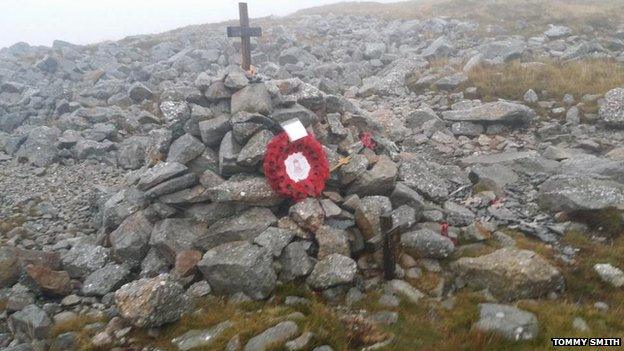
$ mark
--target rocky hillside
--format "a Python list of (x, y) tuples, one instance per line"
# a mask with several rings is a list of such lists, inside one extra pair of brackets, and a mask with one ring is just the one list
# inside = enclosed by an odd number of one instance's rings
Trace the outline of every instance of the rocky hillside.
[[(251, 23), (262, 26), (264, 36), (253, 40), (252, 61), (259, 72), (254, 76), (240, 70), (239, 42), (225, 37), (225, 24), (212, 24), (84, 46), (57, 41), (50, 47), (34, 47), (22, 42), (0, 51), (0, 347), (7, 350), (528, 350), (551, 349), (550, 337), (618, 337), (624, 329), (624, 21), (608, 1), (603, 7), (590, 0), (568, 2), (551, 16), (533, 13), (557, 5), (558, 1), (533, 1), (514, 18), (500, 2), (460, 0), (382, 5), (342, 5), (308, 10), (283, 18), (263, 18)], [(333, 171), (322, 196), (295, 202), (278, 197), (267, 184), (261, 169), (267, 142), (280, 131), (279, 122), (298, 117), (323, 145)], [(384, 241), (396, 259), (392, 279), (384, 279)], [(361, 140), (362, 133), (371, 133), (374, 145)], [(476, 15), (461, 14), (470, 5)]]

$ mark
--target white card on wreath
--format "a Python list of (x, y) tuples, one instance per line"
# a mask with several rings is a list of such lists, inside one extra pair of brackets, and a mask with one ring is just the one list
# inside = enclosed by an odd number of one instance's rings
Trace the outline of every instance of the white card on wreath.
[(308, 135), (307, 131), (304, 126), (298, 118), (294, 118), (281, 123), (281, 126), (287, 134), (289, 138), (290, 142), (293, 142), (304, 137)]

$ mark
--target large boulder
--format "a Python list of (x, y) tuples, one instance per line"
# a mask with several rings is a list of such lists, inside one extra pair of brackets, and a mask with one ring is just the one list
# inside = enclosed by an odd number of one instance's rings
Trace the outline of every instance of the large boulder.
[(406, 185), (428, 199), (439, 202), (446, 200), (449, 194), (449, 185), (443, 176), (442, 172), (436, 170), (442, 170), (442, 166), (433, 162), (429, 162), (420, 158), (411, 160), (407, 160), (400, 165), (399, 170), (399, 178)]
[(60, 135), (60, 131), (56, 128), (41, 126), (33, 129), (29, 132), (27, 137), (20, 147), (16, 154), (19, 160), (24, 160), (38, 167), (44, 167), (50, 165), (58, 160), (58, 150), (56, 146), (57, 139)]
[(153, 228), (150, 239), (149, 244), (157, 250), (169, 263), (173, 264), (178, 253), (182, 251), (192, 249), (196, 240), (205, 232), (204, 226), (186, 218), (167, 218), (156, 223)]
[(27, 306), (21, 310), (11, 315), (8, 320), (8, 325), (16, 340), (25, 342), (27, 341), (42, 340), (46, 338), (52, 326), (52, 321), (48, 316), (44, 310), (33, 304)]
[(300, 120), (305, 127), (310, 126), (317, 122), (318, 118), (316, 114), (308, 109), (298, 104), (294, 104), (293, 106), (282, 108), (277, 109), (272, 112), (271, 117), (275, 122), (281, 123), (291, 119), (296, 118)]
[(453, 243), (449, 238), (424, 227), (423, 229), (412, 231), (402, 234), (400, 239), (401, 245), (408, 253), (416, 257), (440, 259), (443, 259), (452, 254), (455, 248)]
[(474, 166), (470, 169), (469, 178), (475, 185), (480, 183), (496, 189), (502, 189), (505, 185), (514, 183), (519, 179), (518, 175), (509, 167), (501, 164), (481, 165), (479, 164)]
[(388, 157), (383, 154), (375, 164), (372, 169), (364, 172), (351, 184), (347, 191), (349, 193), (356, 193), (360, 195), (386, 195), (392, 191), (395, 185), (398, 172), (398, 166)]
[(357, 271), (357, 265), (355, 261), (349, 257), (338, 254), (330, 254), (318, 262), (307, 279), (308, 285), (315, 289), (325, 289), (340, 285), (350, 284), (354, 281)]
[(599, 114), (600, 118), (606, 123), (615, 126), (620, 127), (624, 127), (624, 88), (616, 88), (611, 90), (605, 94), (605, 100), (604, 104), (600, 107)]
[(87, 296), (93, 295), (102, 296), (114, 290), (120, 286), (131, 272), (125, 266), (112, 263), (97, 270), (86, 277), (82, 286), (82, 293)]
[(543, 34), (550, 39), (556, 39), (568, 36), (572, 33), (572, 29), (570, 27), (558, 25), (549, 24), (549, 29), (544, 32)]
[(610, 264), (606, 263), (594, 264), (594, 271), (598, 274), (602, 281), (611, 285), (616, 288), (624, 287), (624, 272), (620, 269)]
[(190, 134), (186, 133), (177, 139), (171, 144), (167, 158), (167, 162), (177, 162), (182, 164), (186, 164), (202, 154), (206, 147), (202, 142)]
[(253, 242), (258, 245), (264, 247), (271, 252), (274, 257), (279, 257), (284, 249), (291, 241), (295, 235), (295, 232), (285, 229), (273, 227), (269, 227), (261, 233), (254, 238)]
[(171, 342), (181, 351), (186, 351), (202, 347), (205, 348), (209, 347), (214, 344), (215, 340), (219, 338), (223, 333), (234, 326), (234, 323), (228, 320), (211, 327), (209, 329), (201, 330), (193, 329), (179, 336), (172, 339)]
[(275, 287), (277, 278), (272, 266), (272, 259), (271, 254), (268, 250), (245, 241), (238, 241), (221, 245), (207, 251), (197, 266), (216, 293), (229, 295), (241, 292), (254, 299), (263, 299), (268, 297)]
[(147, 206), (148, 202), (145, 193), (134, 188), (125, 188), (120, 190), (105, 201), (103, 205), (100, 208), (101, 219), (103, 227), (113, 229), (120, 225), (124, 219)]
[(153, 95), (153, 92), (143, 84), (139, 82), (135, 82), (130, 88), (128, 92), (130, 98), (134, 101), (138, 103), (142, 102), (142, 101), (147, 99), (151, 99)]
[(243, 167), (253, 169), (257, 169), (264, 158), (267, 146), (273, 137), (273, 133), (263, 129), (253, 135), (241, 150), (238, 156), (237, 163)]
[(84, 278), (88, 275), (101, 268), (109, 261), (110, 249), (88, 243), (79, 243), (75, 245), (67, 252), (62, 255), (62, 262), (64, 270), (67, 271), (72, 278)]
[(319, 201), (313, 198), (307, 198), (298, 202), (294, 205), (290, 207), (289, 212), (290, 216), (297, 224), (303, 228), (313, 231), (317, 230), (323, 223), (325, 218), (325, 213)]
[(281, 345), (299, 334), (299, 329), (296, 323), (292, 321), (284, 321), (251, 338), (245, 346), (244, 351), (264, 351), (276, 346)]
[(535, 314), (521, 310), (513, 306), (489, 303), (483, 303), (479, 305), (479, 319), (474, 325), (475, 329), (484, 332), (489, 332), (497, 334), (505, 339), (512, 341), (521, 341), (534, 339), (539, 334), (539, 324)]
[(15, 249), (10, 247), (0, 247), (0, 288), (6, 288), (11, 286), (16, 283), (19, 277), (20, 271), (20, 266), (18, 261), (18, 257)]
[[(146, 197), (152, 199), (165, 195), (170, 194), (190, 188), (198, 183), (198, 176), (193, 173), (189, 173), (173, 178), (162, 183), (146, 191), (145, 194)], [(188, 197), (192, 199), (192, 196)]]
[(220, 203), (227, 202), (240, 203), (253, 206), (274, 206), (280, 204), (284, 200), (276, 194), (268, 184), (265, 178), (261, 177), (251, 177), (243, 180), (229, 180), (215, 186), (207, 189), (207, 194), (211, 201)]
[[(374, 95), (382, 96), (393, 95), (403, 95), (409, 92), (406, 83), (406, 77), (412, 71), (426, 67), (427, 63), (423, 58), (416, 56), (396, 59), (382, 71), (377, 74), (362, 79), (362, 84), (357, 93), (361, 96), (366, 97)], [(381, 126), (370, 117), (362, 116), (366, 122), (372, 122), (368, 129), (376, 129)]]
[(323, 225), (317, 229), (314, 236), (318, 244), (318, 259), (322, 259), (331, 254), (337, 253), (346, 256), (350, 256), (350, 248), (347, 234), (344, 230), (332, 227), (327, 225)]
[(138, 267), (145, 256), (149, 248), (149, 241), (153, 226), (141, 211), (125, 219), (119, 227), (109, 235), (113, 255), (115, 259), (127, 265), (131, 268)]
[(182, 164), (178, 162), (161, 162), (156, 165), (143, 173), (140, 179), (137, 187), (141, 190), (146, 190), (178, 175), (182, 174), (188, 170), (188, 168)]
[(94, 140), (80, 139), (76, 144), (74, 148), (75, 150), (76, 157), (81, 160), (86, 159), (100, 159), (105, 158), (114, 147), (115, 145), (110, 141), (106, 140), (99, 142)]
[(69, 274), (64, 271), (57, 271), (53, 270), (47, 266), (30, 264), (26, 268), (26, 272), (29, 278), (35, 283), (37, 287), (42, 293), (51, 295), (62, 296), (70, 294), (72, 290), (72, 286)]
[(521, 250), (510, 248), (502, 248), (490, 254), (473, 258), (464, 257), (451, 264), (451, 268), (457, 273), (458, 277), (470, 287), (477, 289), (487, 289), (498, 299), (508, 301), (525, 298), (537, 298), (546, 295), (551, 292), (560, 292), (564, 287), (564, 278), (558, 269), (553, 266), (545, 259), (536, 253), (528, 250)]
[(231, 126), (229, 117), (225, 115), (217, 117), (199, 122), (199, 128), (201, 136), (203, 143), (209, 146), (217, 146), (220, 142), (224, 135), (232, 128)]
[(534, 111), (530, 108), (520, 104), (501, 101), (483, 104), (469, 109), (447, 111), (442, 113), (442, 118), (449, 121), (460, 122), (502, 123), (511, 124), (524, 124), (530, 122), (536, 115)]
[(244, 240), (252, 240), (270, 226), (276, 223), (277, 219), (268, 208), (253, 207), (235, 216), (221, 219), (212, 224), (207, 230), (199, 236), (195, 242), (197, 246), (207, 250), (228, 242)]
[(361, 199), (358, 206), (356, 207), (355, 216), (355, 220), (358, 227), (362, 233), (365, 239), (370, 239), (382, 233), (381, 228), (380, 217), (384, 214), (390, 212), (392, 209), (392, 204), (389, 198), (384, 196), (368, 196)]
[(219, 151), (219, 174), (223, 176), (229, 176), (240, 172), (244, 170), (238, 163), (238, 155), (243, 147), (235, 140), (232, 131), (228, 131), (222, 139), (220, 144)]
[(284, 248), (279, 260), (282, 267), (279, 274), (280, 281), (286, 282), (310, 274), (315, 264), (314, 260), (308, 255), (307, 250), (310, 245), (308, 243), (300, 241), (296, 241), (289, 244)]
[(424, 57), (429, 60), (442, 58), (450, 56), (454, 50), (453, 46), (445, 36), (441, 36), (433, 41), (429, 46), (424, 49), (421, 54)]
[(549, 174), (558, 172), (561, 165), (556, 161), (547, 159), (543, 157), (537, 152), (533, 150), (525, 151), (519, 151), (511, 150), (498, 153), (472, 155), (461, 159), (460, 164), (468, 166), (471, 165), (487, 165), (500, 164), (508, 167), (515, 172), (531, 174), (536, 173), (545, 173)]
[(586, 176), (591, 175), (601, 179), (609, 179), (624, 184), (624, 160), (613, 160), (608, 158), (587, 154), (583, 154), (575, 153), (574, 155), (559, 162), (559, 167), (556, 173), (579, 176)]
[(264, 115), (268, 115), (272, 112), (273, 108), (271, 97), (267, 88), (264, 84), (259, 83), (249, 85), (233, 94), (231, 98), (231, 114), (233, 115), (241, 111), (253, 113), (260, 113)]
[(149, 144), (149, 138), (142, 136), (133, 136), (126, 139), (119, 144), (119, 151), (117, 155), (117, 161), (120, 167), (127, 169), (137, 169), (141, 167), (145, 164), (146, 160), (147, 149)]
[(539, 202), (545, 208), (553, 212), (564, 211), (601, 210), (603, 209), (614, 208), (624, 209), (624, 185), (620, 183), (610, 180), (596, 179), (590, 176), (562, 176), (552, 177), (541, 184), (539, 191)]
[(137, 327), (157, 327), (169, 322), (173, 322), (179, 319), (182, 314), (187, 311), (190, 305), (190, 300), (184, 290), (183, 286), (173, 280), (168, 275), (164, 274), (153, 278), (143, 278), (124, 285), (120, 289), (115, 292), (115, 301), (120, 315)]
[(510, 39), (506, 40), (494, 41), (480, 45), (477, 49), (482, 55), (483, 59), (493, 63), (498, 64), (520, 58), (524, 55), (527, 50), (527, 46), (524, 41), (517, 39)]

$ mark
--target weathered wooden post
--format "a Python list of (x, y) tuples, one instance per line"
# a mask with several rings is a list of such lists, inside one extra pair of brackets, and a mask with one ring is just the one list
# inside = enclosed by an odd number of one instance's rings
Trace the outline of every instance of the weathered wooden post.
[(249, 71), (251, 67), (251, 46), (250, 37), (261, 37), (262, 32), (260, 27), (249, 27), (249, 21), (247, 3), (239, 3), (239, 10), (240, 26), (231, 26), (227, 27), (227, 37), (241, 37), (241, 47), (242, 63), (241, 67), (246, 71)]
[(407, 229), (400, 225), (396, 226), (395, 227), (392, 212), (388, 212), (380, 217), (380, 222), (382, 235), (383, 251), (383, 267), (384, 279), (391, 280), (395, 278), (399, 236)]

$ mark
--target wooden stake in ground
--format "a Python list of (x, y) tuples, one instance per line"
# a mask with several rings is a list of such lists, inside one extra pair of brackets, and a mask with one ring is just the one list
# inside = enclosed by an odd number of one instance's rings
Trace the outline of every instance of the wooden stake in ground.
[(239, 10), (240, 26), (231, 26), (227, 27), (227, 37), (240, 37), (241, 39), (242, 68), (246, 71), (250, 71), (251, 65), (251, 50), (250, 37), (258, 37), (262, 35), (262, 31), (260, 27), (249, 27), (249, 21), (247, 3), (239, 3)]

